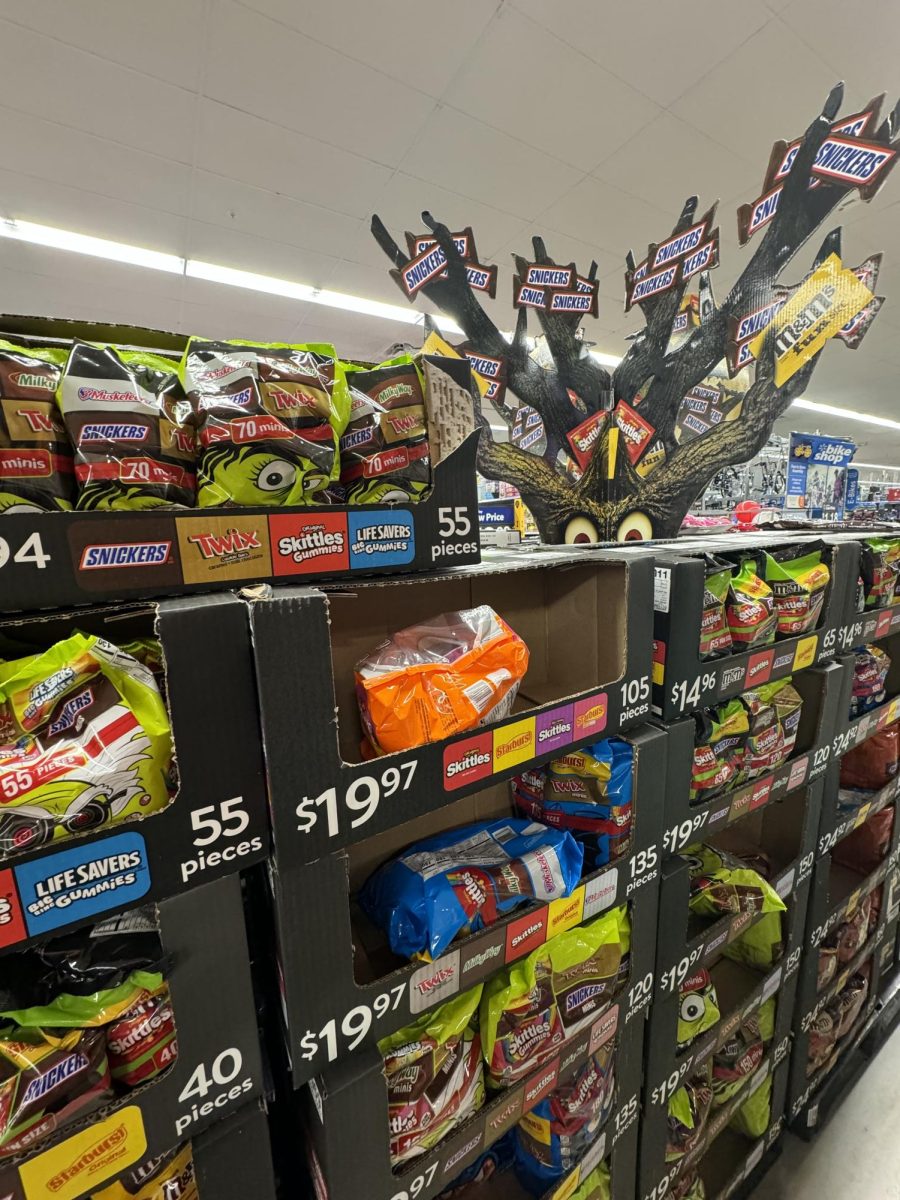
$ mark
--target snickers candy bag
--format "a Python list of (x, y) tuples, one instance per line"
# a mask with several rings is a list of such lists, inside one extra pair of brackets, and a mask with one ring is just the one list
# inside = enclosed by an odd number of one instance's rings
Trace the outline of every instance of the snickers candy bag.
[(422, 380), (411, 356), (404, 355), (369, 369), (342, 363), (349, 389), (350, 407), (349, 423), (340, 437), (340, 481), (346, 504), (406, 502), (420, 498), (429, 489), (431, 480), (430, 455)]
[(437, 958), (461, 933), (475, 932), (497, 921), (502, 915), (531, 900), (547, 901), (568, 896), (581, 880), (583, 851), (569, 833), (522, 820), (508, 819), (484, 824), (478, 823), (437, 835), (412, 845), (402, 855), (379, 868), (363, 886), (358, 900), (363, 910), (387, 935), (392, 951), (403, 957)]
[(573, 751), (543, 767), (537, 767), (512, 780), (513, 801), (521, 812), (556, 829), (567, 829), (584, 848), (585, 857), (584, 870), (590, 871), (606, 865), (624, 855), (630, 847), (632, 822), (633, 752), (631, 744), (619, 739), (607, 739), (580, 750)]
[(190, 1144), (144, 1163), (128, 1171), (112, 1184), (92, 1194), (91, 1200), (200, 1200)]
[(666, 1152), (666, 1163), (676, 1162), (691, 1150), (698, 1142), (704, 1131), (712, 1103), (713, 1095), (710, 1064), (706, 1063), (688, 1079), (686, 1083), (673, 1094), (668, 1104), (668, 1132)]
[(0, 1031), (0, 1160), (28, 1151), (57, 1129), (88, 1114), (113, 1098), (106, 1052), (105, 1035), (102, 1029), (76, 1029), (51, 1035), (36, 1029), (8, 1026)]
[(766, 1047), (774, 1036), (775, 998), (771, 997), (754, 1013), (742, 1020), (733, 1034), (714, 1054), (712, 1074), (713, 1104), (717, 1106), (726, 1103), (742, 1086), (746, 1079), (754, 1074), (763, 1059)]
[(0, 340), (0, 514), (71, 509), (76, 498), (72, 448), (56, 403), (55, 394), (67, 355), (65, 350), (52, 348), (28, 349)]
[(535, 951), (491, 977), (485, 985), (480, 1008), (480, 1026), (489, 1081), (495, 1087), (507, 1087), (542, 1064), (569, 1037), (606, 1007), (625, 976), (630, 946), (630, 924), (625, 907), (619, 907), (581, 926), (556, 935)]
[(679, 1010), (677, 1028), (677, 1042), (679, 1052), (686, 1048), (695, 1038), (717, 1024), (720, 1019), (720, 1012), (716, 990), (708, 970), (704, 968), (699, 968), (686, 978), (679, 989)]
[(850, 713), (851, 720), (877, 707), (885, 701), (887, 678), (891, 665), (891, 658), (878, 645), (868, 644), (855, 650), (854, 667)]
[(0, 814), (0, 858), (61, 838), (133, 817), (149, 815), (168, 806), (173, 785), (173, 756), (170, 722), (157, 686), (149, 671), (113, 645), (97, 637), (75, 634), (45, 652), (0, 663), (0, 794), (4, 801)]
[(735, 568), (733, 564), (708, 554), (705, 558), (705, 579), (701, 618), (700, 649), (700, 659), (711, 659), (731, 652), (733, 644), (726, 614), (726, 602)]
[(777, 617), (777, 631), (779, 636), (790, 637), (811, 631), (816, 627), (822, 612), (826, 590), (830, 580), (829, 566), (821, 560), (825, 546), (819, 543), (815, 548), (804, 547), (802, 551), (795, 549), (781, 549), (765, 556), (766, 580), (773, 592)]
[(747, 868), (742, 860), (730, 853), (707, 844), (699, 844), (689, 848), (682, 856), (688, 862), (690, 874), (690, 910), (697, 915), (713, 917), (740, 913), (759, 914), (785, 911), (785, 904), (772, 887), (758, 872)]
[(739, 699), (735, 698), (725, 704), (695, 714), (695, 743), (693, 755), (690, 802), (708, 799), (738, 783), (742, 775), (750, 726), (748, 711)]
[(110, 1068), (113, 1080), (130, 1088), (137, 1087), (155, 1078), (168, 1068), (177, 1057), (177, 1045), (174, 1016), (167, 986), (143, 996), (120, 1017), (107, 1026), (107, 1043)]
[(430, 1150), (444, 1137), (484, 1105), (485, 1096), (481, 1041), (478, 1031), (478, 1009), (482, 988), (478, 985), (431, 1012), (424, 1013), (414, 1024), (395, 1033), (378, 1043), (384, 1062), (389, 1112), (391, 1161), (394, 1165), (406, 1162)]
[(898, 576), (900, 572), (900, 540), (887, 538), (870, 538), (862, 544), (861, 569), (865, 598), (865, 609), (887, 607), (894, 603)]
[(774, 596), (771, 588), (760, 576), (755, 558), (745, 558), (730, 582), (726, 607), (728, 624), (735, 650), (743, 651), (771, 644), (775, 638), (777, 626), (777, 615)]
[(202, 507), (300, 506), (323, 502), (323, 493), (339, 475), (338, 441), (350, 413), (345, 379), (331, 345), (254, 344), (241, 342), (212, 342), (191, 338), (181, 364), (181, 379), (194, 407), (199, 427), (198, 505)]
[(74, 446), (78, 509), (129, 510), (194, 505), (196, 495), (196, 444), (191, 411), (179, 381), (177, 363), (154, 353), (97, 346), (74, 341), (56, 394), (68, 434)]

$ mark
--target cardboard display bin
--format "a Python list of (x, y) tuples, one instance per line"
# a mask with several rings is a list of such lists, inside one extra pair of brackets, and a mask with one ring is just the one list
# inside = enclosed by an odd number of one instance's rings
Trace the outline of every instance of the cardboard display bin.
[[(831, 578), (816, 629), (798, 636), (777, 639), (769, 646), (701, 660), (699, 647), (706, 565), (700, 553), (690, 553), (690, 542), (661, 550), (656, 554), (654, 605), (653, 709), (666, 723), (737, 694), (753, 685), (779, 679), (830, 659), (837, 651), (837, 630), (843, 623), (851, 571), (857, 561), (857, 548), (850, 542), (837, 542), (828, 546)], [(769, 549), (815, 540), (801, 535), (755, 538), (752, 547), (743, 539), (711, 537), (698, 545), (709, 554), (747, 553), (761, 547)]]
[(0, 954), (34, 940), (154, 900), (159, 900), (238, 871), (267, 857), (269, 846), (267, 805), (246, 606), (234, 595), (183, 598), (7, 618), (0, 622), (0, 656), (14, 658), (45, 649), (79, 629), (121, 644), (141, 635), (158, 637), (164, 657), (166, 694), (179, 777), (178, 792), (168, 807), (145, 818), (89, 828), (70, 837), (46, 841), (47, 828), (31, 813), (0, 805)]
[(273, 1168), (268, 1121), (264, 1107), (258, 1102), (244, 1108), (228, 1119), (217, 1122), (191, 1140), (192, 1152), (199, 1200), (271, 1200), (276, 1200), (276, 1185)]
[[(532, 951), (554, 935), (594, 917), (616, 905), (638, 901), (633, 920), (640, 936), (655, 927), (662, 790), (666, 776), (666, 737), (663, 731), (644, 725), (626, 736), (634, 748), (632, 840), (628, 855), (590, 873), (568, 898), (522, 905), (488, 927), (453, 943), (436, 961), (406, 963), (391, 954), (384, 937), (354, 904), (353, 894), (373, 870), (415, 840), (475, 820), (495, 819), (514, 814), (508, 783), (497, 784), (433, 813), (310, 864), (296, 864), (283, 869), (277, 858), (270, 866), (283, 1009), (294, 1085), (299, 1086), (336, 1058), (380, 1039)], [(649, 1000), (648, 973), (652, 973), (652, 948), (649, 963), (638, 949), (642, 970), (635, 974), (636, 999)]]
[(138, 1164), (166, 1152), (261, 1096), (263, 1088), (262, 1068), (244, 922), (240, 878), (232, 876), (159, 902), (156, 907), (162, 944), (170, 965), (166, 973), (178, 1037), (178, 1057), (160, 1077), (128, 1094), (120, 1094), (110, 1105), (62, 1128), (36, 1144), (30, 1153), (0, 1161), (0, 1194), (19, 1200), (44, 1200), (49, 1195), (68, 1200), (88, 1196)]
[[(281, 871), (366, 839), (580, 746), (621, 733), (647, 719), (650, 708), (650, 619), (652, 558), (599, 550), (581, 556), (523, 556), (514, 570), (502, 559), (435, 577), (377, 582), (328, 590), (290, 588), (271, 590), (249, 601), (276, 854)], [(526, 641), (531, 659), (510, 716), (462, 734), (364, 762), (353, 666), (388, 635), (429, 617), (488, 603)]]

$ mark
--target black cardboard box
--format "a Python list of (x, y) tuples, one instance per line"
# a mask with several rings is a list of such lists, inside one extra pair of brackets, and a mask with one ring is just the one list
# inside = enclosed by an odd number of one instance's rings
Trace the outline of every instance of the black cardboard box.
[[(858, 548), (851, 542), (837, 542), (830, 547), (831, 578), (816, 630), (805, 634), (778, 640), (762, 649), (737, 652), (706, 660), (700, 659), (699, 646), (705, 575), (703, 558), (698, 554), (692, 556), (680, 547), (660, 550), (656, 555), (654, 605), (653, 708), (666, 722), (738, 694), (752, 685), (775, 680), (827, 661), (836, 654), (838, 629), (843, 625), (851, 574), (858, 559)], [(798, 544), (803, 538), (782, 538), (756, 538), (751, 546), (744, 540), (711, 538), (703, 542), (703, 549), (714, 554)]]
[(196, 1183), (200, 1200), (276, 1200), (276, 1186), (273, 1168), (268, 1121), (264, 1107), (258, 1102), (244, 1108), (232, 1117), (217, 1122), (191, 1140)]
[[(655, 926), (662, 791), (666, 774), (666, 734), (645, 725), (627, 736), (634, 748), (632, 844), (628, 856), (590, 873), (568, 898), (522, 906), (489, 927), (457, 942), (434, 962), (400, 964), (361, 913), (351, 908), (351, 895), (372, 870), (414, 840), (472, 820), (493, 819), (511, 814), (509, 784), (499, 784), (351, 848), (349, 853), (334, 853), (309, 864), (295, 864), (284, 869), (276, 859), (269, 867), (274, 904), (282, 1000), (294, 1086), (299, 1086), (336, 1058), (378, 1040), (537, 948), (551, 937), (617, 905), (639, 900), (633, 923), (642, 937)], [(649, 1001), (653, 963), (640, 947), (635, 955), (642, 968), (634, 973), (632, 1006)]]
[[(167, 808), (144, 819), (105, 826), (15, 853), (0, 861), (0, 952), (151, 900), (157, 900), (238, 871), (267, 857), (269, 846), (267, 803), (246, 606), (234, 595), (186, 598), (8, 618), (0, 624), (0, 655), (12, 658), (49, 645), (79, 629), (118, 642), (152, 634), (160, 639), (165, 660), (165, 687), (180, 778), (179, 792)], [(30, 834), (32, 823), (20, 821), (12, 807), (0, 815), (0, 835)]]
[[(598, 550), (583, 555), (523, 556), (513, 567), (503, 558), (436, 577), (391, 580), (330, 589), (283, 588), (266, 592), (251, 601), (251, 616), (276, 856), (281, 871), (319, 858), (426, 813), (584, 744), (624, 732), (649, 717), (652, 558)], [(529, 645), (531, 661), (511, 716), (474, 731), (366, 762), (360, 752), (361, 731), (354, 682), (354, 664), (389, 634), (429, 616), (489, 603)]]
[(17, 1200), (46, 1200), (47, 1195), (72, 1200), (89, 1195), (137, 1164), (163, 1153), (238, 1110), (263, 1093), (263, 1076), (245, 930), (240, 878), (235, 875), (157, 903), (160, 936), (172, 967), (166, 972), (178, 1036), (178, 1057), (166, 1074), (81, 1121), (67, 1126), (39, 1143), (30, 1155), (0, 1163), (0, 1192)]

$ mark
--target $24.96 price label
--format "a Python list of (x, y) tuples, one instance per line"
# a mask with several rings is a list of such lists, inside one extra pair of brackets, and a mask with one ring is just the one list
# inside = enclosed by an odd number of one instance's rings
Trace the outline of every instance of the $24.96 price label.
[(377, 812), (380, 801), (410, 790), (416, 771), (418, 761), (412, 760), (395, 766), (389, 766), (377, 774), (359, 776), (341, 791), (336, 787), (329, 788), (316, 797), (304, 796), (296, 808), (297, 830), (302, 833), (311, 833), (316, 827), (322, 814), (325, 818), (328, 837), (335, 838), (341, 833), (343, 821), (350, 815), (349, 827), (354, 829), (366, 824)]

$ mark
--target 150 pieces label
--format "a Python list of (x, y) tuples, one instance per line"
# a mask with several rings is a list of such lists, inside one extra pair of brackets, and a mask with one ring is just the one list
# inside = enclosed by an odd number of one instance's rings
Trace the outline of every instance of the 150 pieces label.
[(136, 832), (128, 832), (94, 843), (74, 847), (16, 867), (15, 875), (28, 935), (35, 936), (95, 915), (130, 904), (146, 895), (152, 885), (144, 838)]
[(351, 569), (370, 571), (385, 566), (405, 565), (415, 561), (415, 534), (412, 514), (407, 509), (382, 509), (363, 513), (349, 512), (349, 552)]

